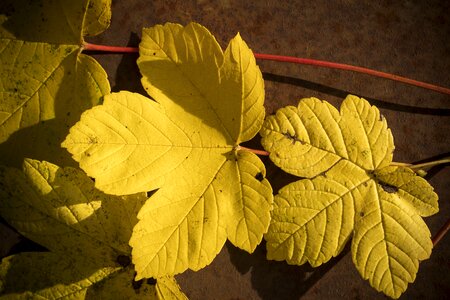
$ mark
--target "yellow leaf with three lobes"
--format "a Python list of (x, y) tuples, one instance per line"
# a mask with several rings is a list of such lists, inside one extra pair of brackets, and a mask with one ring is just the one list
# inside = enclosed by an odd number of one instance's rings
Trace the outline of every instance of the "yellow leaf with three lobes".
[(380, 114), (377, 108), (369, 104), (363, 99), (350, 95), (343, 101), (340, 113), (328, 103), (315, 98), (307, 98), (300, 101), (298, 107), (289, 106), (278, 110), (275, 115), (267, 118), (260, 133), (262, 137), (262, 145), (270, 154), (271, 160), (284, 171), (302, 177), (312, 178), (328, 170), (340, 160), (348, 160), (365, 170), (372, 170), (386, 166), (392, 161), (392, 153), (394, 149), (393, 138), (385, 120)]
[(148, 282), (138, 283), (134, 281), (134, 270), (132, 266), (124, 268), (118, 267), (108, 267), (96, 268), (91, 265), (84, 265), (68, 260), (66, 256), (50, 252), (30, 252), (10, 256), (3, 259), (0, 265), (0, 299), (122, 299), (139, 299), (162, 300), (172, 299), (176, 300), (187, 299), (180, 289), (174, 278), (166, 277), (158, 279), (154, 285)]
[(143, 75), (143, 85), (156, 102), (137, 94), (122, 92), (106, 96), (103, 105), (95, 107), (82, 115), (80, 122), (73, 127), (63, 144), (89, 176), (94, 177), (98, 188), (111, 194), (126, 194), (159, 189), (146, 203), (138, 215), (139, 221), (134, 230), (130, 243), (138, 278), (157, 277), (179, 273), (189, 268), (196, 270), (210, 263), (223, 246), (227, 238), (235, 245), (251, 253), (260, 242), (269, 225), (271, 207), (273, 199), (271, 187), (265, 177), (264, 165), (255, 154), (240, 149), (239, 144), (252, 138), (260, 129), (264, 116), (264, 93), (262, 76), (251, 51), (238, 34), (223, 53), (212, 35), (203, 26), (193, 23), (183, 27), (174, 23), (144, 29), (138, 64)]
[(352, 245), (353, 261), (364, 279), (368, 279), (373, 287), (396, 299), (416, 277), (419, 261), (429, 258), (432, 246), (429, 230), (420, 216), (430, 216), (438, 211), (438, 197), (428, 182), (406, 167), (390, 166), (394, 146), (391, 133), (376, 107), (371, 106), (366, 100), (349, 95), (343, 102), (340, 115), (331, 105), (314, 98), (303, 99), (297, 107), (285, 107), (267, 119), (261, 131), (264, 147), (271, 152), (271, 159), (284, 170), (293, 174), (312, 178), (300, 180), (283, 187), (275, 197), (271, 223), (265, 237), (267, 241), (268, 259), (285, 260), (291, 264), (301, 264), (308, 262), (313, 266), (318, 266), (339, 254), (350, 237), (354, 235)]
[(145, 193), (123, 197), (107, 195), (94, 188), (94, 183), (81, 170), (68, 167), (64, 169), (49, 163), (26, 159), (23, 166), (23, 172), (14, 168), (0, 167), (0, 215), (23, 235), (52, 251), (74, 259), (81, 257), (89, 265), (102, 266), (115, 266), (117, 256), (131, 254), (131, 249), (128, 244), (133, 228), (138, 221), (136, 216), (147, 198)]
[(67, 129), (76, 122), (83, 111), (98, 103), (104, 94), (109, 93), (110, 89), (106, 73), (94, 59), (80, 53), (83, 46), (83, 36), (99, 34), (109, 26), (111, 0), (76, 0), (72, 1), (50, 0), (37, 1), (13, 0), (6, 0), (5, 7), (12, 12), (10, 16), (0, 15), (0, 142), (4, 142), (14, 131), (56, 118), (61, 124), (54, 128), (67, 134)]

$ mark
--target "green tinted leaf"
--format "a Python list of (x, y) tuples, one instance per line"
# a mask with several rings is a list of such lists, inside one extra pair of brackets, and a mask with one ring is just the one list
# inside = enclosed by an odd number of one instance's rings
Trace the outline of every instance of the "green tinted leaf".
[(119, 255), (129, 254), (131, 249), (127, 244), (133, 228), (137, 221), (136, 215), (147, 198), (145, 194), (135, 195), (126, 198), (107, 195), (95, 189), (92, 181), (82, 171), (71, 168), (60, 168), (50, 163), (31, 160), (25, 160), (23, 172), (13, 168), (1, 167), (0, 172), (0, 212), (3, 218), (25, 236), (51, 250), (72, 257), (86, 256), (86, 260), (96, 265), (104, 266), (117, 265), (116, 260)]
[(193, 23), (185, 27), (175, 24), (168, 24), (144, 30), (138, 63), (143, 76), (143, 85), (156, 102), (136, 94), (122, 92), (106, 96), (103, 104), (86, 112), (72, 129), (63, 144), (89, 175), (95, 178), (97, 187), (109, 193), (124, 194), (159, 189), (144, 206), (138, 216), (140, 220), (134, 230), (130, 243), (133, 248), (133, 258), (139, 278), (158, 277), (181, 272), (189, 268), (196, 270), (211, 262), (228, 238), (237, 246), (249, 252), (253, 251), (267, 229), (270, 217), (269, 213), (273, 196), (265, 175), (264, 164), (253, 154), (239, 150), (239, 143), (250, 139), (257, 133), (264, 117), (262, 76), (250, 50), (238, 35), (230, 43), (224, 54), (213, 37), (203, 26)]
[(187, 299), (185, 295), (181, 292), (174, 278), (170, 277), (158, 279), (156, 285), (146, 281), (134, 282), (134, 271), (132, 267), (121, 268), (105, 267), (98, 269), (72, 262), (65, 257), (51, 252), (35, 253), (23, 253), (4, 258), (0, 266), (0, 295), (0, 299), (119, 299), (147, 299), (154, 300)]
[(60, 121), (59, 131), (67, 132), (68, 127), (75, 123), (82, 111), (98, 103), (103, 95), (109, 92), (110, 88), (105, 71), (101, 67), (93, 58), (80, 54), (83, 42), (82, 33), (97, 33), (105, 30), (111, 1), (105, 0), (83, 0), (65, 2), (48, 0), (42, 1), (7, 1), (6, 6), (14, 13), (10, 16), (0, 18), (0, 134), (0, 142), (4, 141), (15, 131), (47, 120), (56, 119)]
[(107, 267), (99, 269), (90, 268), (85, 265), (80, 268), (79, 264), (73, 262), (60, 255), (49, 252), (35, 252), (31, 253), (23, 253), (3, 258), (0, 267), (0, 289), (1, 299), (85, 299), (88, 290), (92, 288), (107, 277), (112, 276), (120, 270), (120, 268)]
[(82, 35), (87, 36), (94, 36), (99, 34), (106, 30), (109, 26), (111, 21), (111, 8), (112, 0), (91, 0), (88, 2), (86, 2), (87, 6), (86, 14), (84, 15), (83, 24), (83, 30)]

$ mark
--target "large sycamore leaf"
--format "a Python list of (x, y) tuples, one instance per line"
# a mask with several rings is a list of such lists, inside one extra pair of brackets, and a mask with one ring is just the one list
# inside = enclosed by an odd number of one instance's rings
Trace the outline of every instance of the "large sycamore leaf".
[(0, 19), (0, 142), (5, 141), (14, 131), (56, 118), (61, 120), (60, 130), (66, 130), (75, 123), (82, 111), (98, 103), (104, 94), (109, 93), (110, 89), (106, 73), (94, 59), (81, 53), (84, 36), (98, 34), (109, 26), (111, 0), (75, 0), (71, 1), (55, 0), (32, 1), (20, 0), (2, 0)]
[(429, 230), (420, 216), (430, 216), (438, 211), (437, 196), (428, 182), (406, 167), (390, 166), (394, 146), (391, 133), (376, 107), (371, 106), (367, 101), (350, 95), (343, 102), (340, 115), (330, 104), (314, 98), (302, 100), (297, 108), (291, 107), (282, 108), (275, 115), (268, 118), (261, 131), (263, 142), (275, 163), (288, 172), (311, 178), (300, 180), (283, 187), (275, 197), (271, 223), (268, 232), (265, 236), (269, 259), (284, 260), (291, 264), (301, 264), (308, 262), (313, 266), (318, 266), (338, 255), (353, 234), (352, 249), (354, 263), (364, 279), (368, 279), (373, 287), (391, 297), (398, 298), (406, 289), (408, 283), (413, 281), (418, 270), (419, 261), (430, 257), (432, 246)]
[(85, 112), (78, 123), (73, 127), (63, 144), (89, 176), (94, 177), (98, 188), (111, 194), (126, 194), (159, 189), (144, 205), (138, 216), (139, 222), (134, 229), (130, 243), (133, 248), (132, 256), (137, 270), (137, 278), (163, 276), (182, 272), (188, 268), (197, 270), (210, 263), (223, 246), (227, 238), (235, 245), (251, 253), (260, 242), (269, 225), (271, 207), (273, 199), (271, 187), (265, 177), (264, 165), (257, 156), (240, 148), (239, 144), (252, 138), (261, 127), (264, 116), (264, 93), (262, 76), (251, 51), (238, 34), (223, 53), (213, 36), (203, 27), (194, 23), (185, 26), (170, 24), (144, 29), (138, 64), (143, 75), (142, 84), (156, 102), (139, 95), (123, 92), (106, 96), (103, 104)]
[(23, 166), (23, 172), (14, 168), (0, 167), (0, 214), (6, 221), (17, 229), (21, 234), (54, 252), (62, 253), (66, 256), (77, 257), (82, 253), (86, 256), (86, 261), (94, 265), (107, 266), (114, 262), (119, 255), (126, 255), (132, 251), (127, 242), (137, 221), (136, 216), (147, 198), (144, 193), (123, 197), (108, 195), (95, 189), (94, 184), (81, 170), (68, 167), (62, 168), (47, 162), (25, 159)]
[(162, 300), (174, 299), (181, 300), (186, 298), (173, 278), (161, 278), (154, 284), (147, 282), (134, 282), (134, 271), (132, 267), (111, 267), (95, 268), (83, 267), (61, 255), (50, 252), (34, 252), (32, 253), (22, 253), (4, 258), (0, 266), (0, 299), (123, 299), (139, 299)]

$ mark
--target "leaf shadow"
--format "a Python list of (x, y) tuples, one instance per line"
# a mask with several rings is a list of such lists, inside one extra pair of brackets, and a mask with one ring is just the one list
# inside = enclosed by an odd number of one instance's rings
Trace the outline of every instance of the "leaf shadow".
[[(97, 69), (96, 63), (80, 63), (80, 57), (77, 52), (73, 52), (64, 58), (59, 67), (63, 72), (57, 86), (54, 91), (52, 90), (50, 96), (44, 97), (38, 105), (53, 107), (53, 116), (47, 116), (48, 120), (36, 121), (36, 124), (21, 128), (10, 135), (7, 140), (0, 145), (0, 163), (9, 166), (13, 166), (21, 169), (21, 165), (24, 158), (43, 160), (62, 166), (76, 166), (70, 155), (61, 145), (73, 125), (78, 122), (82, 113), (100, 102), (101, 95), (109, 92), (109, 83), (106, 83), (106, 77)], [(23, 114), (37, 113), (24, 111)], [(42, 85), (46, 84), (45, 80)]]
[(266, 259), (266, 255), (265, 242), (263, 241), (256, 249), (254, 253), (250, 254), (235, 247), (230, 243), (225, 243), (232, 263), (242, 275), (250, 271), (251, 275), (252, 286), (257, 292), (261, 299), (266, 300), (276, 299), (280, 300), (297, 299), (303, 295), (345, 256), (350, 250), (350, 243), (347, 244), (343, 251), (339, 255), (320, 267), (314, 268), (307, 264), (300, 266), (290, 265), (285, 262), (271, 261)]
[[(2, 293), (6, 294), (30, 292), (35, 293), (43, 289), (51, 287), (52, 285), (61, 284), (66, 285), (74, 283), (84, 279), (95, 272), (97, 268), (87, 264), (83, 265), (82, 273), (78, 270), (74, 269), (75, 262), (65, 259), (65, 257), (51, 252), (25, 252), (21, 254), (10, 258), (7, 270), (3, 277), (3, 288)], [(66, 267), (65, 271), (72, 276), (56, 276), (59, 274), (52, 274), (48, 269), (53, 267), (48, 265), (49, 260), (45, 259), (47, 257), (51, 258), (51, 262), (59, 264), (56, 268)], [(26, 278), (31, 279), (27, 273), (40, 274), (39, 280), (32, 280), (32, 282), (25, 280)], [(32, 259), (34, 258), (42, 258), (40, 259)]]
[[(69, 248), (78, 248), (80, 257), (89, 257), (89, 260), (109, 262), (116, 266), (118, 256), (122, 255), (131, 256), (131, 247), (127, 244), (130, 238), (134, 227), (138, 221), (137, 217), (137, 213), (145, 203), (147, 198), (141, 194), (137, 195), (131, 195), (124, 198), (117, 196), (106, 194), (96, 188), (93, 181), (86, 175), (81, 178), (77, 175), (75, 179), (67, 170), (60, 168), (56, 173), (52, 184), (55, 188), (49, 194), (43, 195), (43, 199), (51, 205), (53, 205), (56, 210), (69, 208), (75, 219), (89, 208), (92, 208), (90, 216), (83, 217), (77, 222), (69, 225), (73, 241), (69, 240), (74, 244)], [(54, 203), (55, 196), (62, 202)], [(82, 174), (83, 171), (76, 169), (77, 174)], [(78, 195), (78, 198), (72, 197), (72, 195)], [(78, 246), (84, 244), (85, 248)], [(86, 244), (85, 240), (91, 241)]]
[[(95, 188), (91, 179), (83, 174), (81, 170), (73, 168), (59, 168), (55, 174), (44, 169), (44, 176), (48, 175), (48, 181), (52, 188), (48, 189), (32, 188), (29, 194), (25, 194), (20, 191), (28, 186), (36, 186), (23, 174), (23, 182), (13, 180), (4, 182), (3, 187), (11, 196), (11, 201), (16, 201), (18, 206), (11, 206), (1, 213), (6, 222), (11, 221), (13, 225), (18, 223), (17, 231), (33, 242), (25, 240), (23, 246), (29, 247), (38, 244), (55, 253), (72, 258), (75, 261), (84, 261), (91, 265), (95, 265), (99, 267), (121, 265), (118, 261), (119, 256), (130, 256), (131, 249), (128, 244), (134, 225), (138, 222), (137, 214), (147, 199), (144, 193), (123, 197), (107, 195)], [(11, 249), (9, 254), (19, 253), (21, 249)], [(31, 229), (36, 221), (38, 229)], [(17, 215), (23, 215), (21, 219), (17, 221)], [(43, 249), (30, 249), (34, 251)]]
[[(316, 91), (343, 99), (349, 94), (355, 94), (348, 91), (328, 86), (299, 78), (281, 75), (267, 72), (263, 72), (263, 76), (264, 80), (292, 85)], [(450, 116), (450, 109), (442, 108), (437, 108), (419, 107), (400, 104), (384, 101), (362, 95), (355, 95), (364, 98), (370, 102), (371, 104), (384, 109), (402, 112), (425, 115)]]
[[(109, 196), (96, 189), (93, 182), (88, 177), (81, 176), (80, 180), (73, 179), (74, 172), (76, 179), (82, 171), (75, 169), (65, 169), (59, 168), (51, 182), (54, 188), (49, 192), (41, 193), (41, 200), (35, 208), (44, 215), (60, 215), (65, 217), (56, 221), (67, 228), (56, 228), (54, 232), (49, 232), (51, 239), (51, 244), (36, 240), (39, 244), (25, 238), (22, 245), (12, 248), (8, 255), (18, 254), (31, 251), (41, 253), (46, 250), (42, 245), (46, 245), (50, 250), (48, 255), (61, 257), (57, 264), (67, 265), (67, 268), (57, 268), (62, 274), (50, 274), (49, 267), (44, 262), (38, 261), (27, 265), (20, 257), (12, 257), (4, 278), (5, 293), (19, 293), (29, 291), (34, 292), (60, 284), (66, 285), (76, 284), (104, 267), (131, 267), (131, 249), (128, 244), (134, 225), (138, 222), (137, 213), (145, 202), (147, 198), (141, 193), (139, 197), (128, 196), (125, 200), (118, 196)], [(44, 275), (42, 280), (28, 284), (22, 280), (17, 284), (18, 279), (27, 278), (23, 270), (31, 266), (36, 274), (42, 272)], [(104, 282), (100, 282), (87, 288), (87, 299), (97, 299), (96, 294)], [(130, 281), (126, 283), (138, 294), (139, 290), (133, 287), (133, 278), (130, 276)], [(93, 212), (87, 216), (83, 215), (90, 206)], [(78, 221), (74, 223), (72, 218), (67, 215), (68, 210)], [(67, 197), (67, 193), (74, 194), (82, 197)], [(123, 257), (128, 257), (128, 262), (124, 264)], [(51, 207), (52, 213), (47, 212), (46, 207)], [(75, 192), (79, 187), (81, 192)], [(58, 236), (65, 237), (58, 240)], [(59, 201), (54, 201), (57, 196)]]
[[(116, 73), (114, 85), (112, 88), (112, 92), (118, 92), (123, 90), (135, 92), (145, 96), (150, 97), (144, 89), (141, 83), (141, 74), (138, 67), (137, 62), (138, 56), (139, 58), (139, 53), (128, 53), (130, 54), (123, 55), (117, 68)], [(140, 38), (137, 33), (131, 31), (127, 46), (128, 47), (135, 47), (139, 46)]]
[(21, 129), (13, 133), (4, 143), (0, 144), (0, 158), (1, 164), (14, 167), (21, 169), (24, 158), (32, 158), (42, 161), (44, 160), (62, 166), (75, 166), (77, 165), (68, 152), (60, 146), (70, 130), (63, 130), (66, 126), (64, 119), (57, 117), (47, 121), (42, 121), (35, 125)]

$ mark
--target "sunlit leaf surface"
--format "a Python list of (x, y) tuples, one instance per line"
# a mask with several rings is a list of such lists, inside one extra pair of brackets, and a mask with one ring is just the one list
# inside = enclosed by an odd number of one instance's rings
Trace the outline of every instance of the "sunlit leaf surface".
[(312, 266), (319, 266), (340, 253), (353, 234), (352, 249), (353, 260), (362, 277), (368, 280), (373, 287), (396, 299), (406, 290), (408, 283), (414, 281), (420, 261), (430, 257), (432, 246), (429, 230), (420, 216), (430, 216), (438, 211), (437, 196), (428, 182), (406, 167), (390, 166), (394, 147), (392, 135), (378, 109), (363, 99), (349, 95), (342, 103), (340, 113), (328, 103), (315, 98), (304, 99), (295, 107), (283, 107), (273, 116), (268, 117), (261, 131), (262, 143), (274, 162), (287, 172), (312, 179), (303, 179), (283, 187), (275, 197), (271, 223), (265, 238), (267, 242), (268, 259), (285, 260), (289, 263), (300, 265), (308, 261)]
[(221, 249), (227, 238), (235, 245), (251, 253), (261, 240), (268, 227), (273, 196), (271, 188), (265, 177), (265, 166), (255, 154), (240, 149), (239, 144), (254, 137), (262, 125), (264, 114), (264, 93), (262, 76), (251, 51), (239, 35), (232, 39), (226, 50), (222, 51), (213, 36), (203, 26), (193, 23), (185, 27), (171, 23), (144, 29), (138, 64), (143, 75), (142, 82), (148, 93), (156, 102), (137, 94), (122, 92), (106, 96), (103, 105), (95, 107), (82, 115), (80, 122), (73, 127), (63, 144), (87, 173), (96, 180), (96, 187), (108, 193), (123, 194), (159, 189), (146, 203), (138, 215), (139, 221), (134, 230), (130, 243), (133, 248), (133, 262), (136, 266), (137, 278), (158, 277), (179, 273), (189, 268), (197, 270), (210, 263)]

